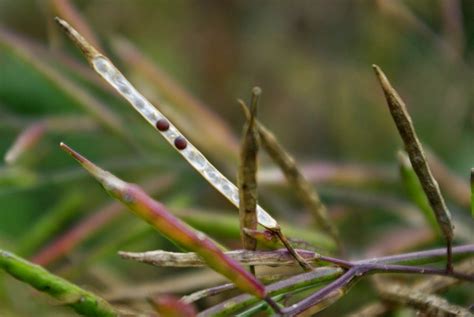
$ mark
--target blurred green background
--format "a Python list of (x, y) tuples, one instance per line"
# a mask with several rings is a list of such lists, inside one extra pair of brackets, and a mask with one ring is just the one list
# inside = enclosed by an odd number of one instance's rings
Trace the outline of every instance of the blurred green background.
[[(229, 246), (239, 248), (239, 239), (214, 226), (211, 211), (237, 219), (236, 210), (195, 173), (156, 132), (90, 70), (85, 60), (51, 20), (57, 14), (81, 30), (84, 21), (94, 40), (141, 92), (151, 99), (225, 174), (235, 181), (238, 162), (238, 145), (244, 118), (235, 99), (249, 100), (251, 87), (257, 85), (264, 89), (258, 116), (297, 159), (317, 188), (341, 232), (350, 257), (359, 258), (444, 244), (429, 228), (399, 180), (396, 153), (402, 145), (370, 65), (379, 64), (407, 104), (421, 140), (444, 165), (439, 180), (457, 223), (464, 224), (456, 242), (472, 242), (474, 233), (466, 196), (469, 171), (474, 161), (474, 70), (474, 6), (471, 0), (339, 1), (184, 1), (120, 0), (92, 1), (0, 0), (0, 154), (5, 155), (22, 131), (39, 124), (39, 135), (13, 163), (0, 165), (0, 246), (34, 259), (48, 245), (112, 202), (99, 186), (59, 149), (58, 142), (64, 141), (100, 165), (129, 181), (147, 185), (159, 200), (191, 219), (200, 212), (209, 216), (199, 228)], [(172, 273), (179, 277), (192, 271), (158, 269), (118, 259), (116, 250), (177, 249), (128, 213), (116, 212), (93, 233), (86, 233), (84, 240), (45, 264), (50, 270), (111, 297), (133, 285), (156, 285), (152, 292), (190, 293), (194, 287), (159, 289), (159, 284)], [(261, 154), (261, 202), (279, 219), (312, 230), (307, 224), (310, 217), (290, 189), (280, 179), (267, 155)], [(30, 316), (33, 311), (46, 314), (69, 314), (9, 279), (0, 294), (8, 313)], [(359, 286), (340, 305), (327, 311), (328, 316), (346, 313), (375, 297), (368, 282)], [(449, 298), (462, 304), (474, 300), (473, 295), (461, 287)], [(57, 226), (41, 236), (31, 236), (38, 224), (49, 220)], [(141, 64), (146, 57), (150, 65)]]

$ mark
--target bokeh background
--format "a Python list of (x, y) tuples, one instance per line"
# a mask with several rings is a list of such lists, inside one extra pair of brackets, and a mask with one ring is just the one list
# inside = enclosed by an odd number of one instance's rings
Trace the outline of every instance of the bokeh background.
[[(195, 281), (200, 276), (191, 270), (158, 269), (118, 259), (117, 250), (177, 249), (121, 208), (109, 205), (113, 202), (57, 145), (62, 140), (104, 167), (129, 181), (141, 184), (188, 221), (230, 247), (239, 248), (238, 235), (213, 223), (213, 214), (238, 222), (235, 209), (199, 177), (158, 134), (92, 72), (84, 59), (51, 19), (57, 14), (68, 20), (104, 51), (136, 86), (160, 108), (233, 181), (237, 172), (239, 139), (244, 121), (237, 99), (249, 100), (251, 87), (259, 85), (263, 90), (258, 116), (295, 157), (320, 193), (342, 234), (348, 255), (353, 259), (443, 245), (442, 241), (425, 222), (421, 212), (403, 188), (398, 171), (396, 153), (402, 146), (371, 65), (379, 65), (405, 100), (422, 142), (429, 148), (443, 192), (458, 224), (456, 243), (472, 241), (474, 223), (469, 214), (468, 178), (474, 159), (474, 65), (474, 6), (471, 0), (245, 1), (168, 1), (136, 0), (27, 1), (0, 0), (0, 155), (6, 155), (22, 132), (30, 136), (25, 149), (8, 161), (0, 163), (0, 246), (46, 265), (51, 270), (119, 302), (140, 305), (149, 294), (169, 293), (182, 294), (217, 283), (213, 275), (202, 285)], [(261, 202), (280, 220), (311, 231), (310, 217), (264, 152), (261, 156)], [(68, 311), (50, 305), (52, 301), (9, 279), (2, 279), (0, 315), (22, 316), (60, 314), (68, 315)], [(369, 280), (358, 285), (346, 298), (321, 315), (334, 316), (352, 311), (377, 298)], [(465, 304), (474, 301), (472, 287), (462, 286), (446, 294), (454, 303)], [(54, 242), (65, 236), (75, 241), (56, 254)], [(216, 298), (198, 304), (206, 308)], [(331, 252), (319, 245), (320, 252)]]

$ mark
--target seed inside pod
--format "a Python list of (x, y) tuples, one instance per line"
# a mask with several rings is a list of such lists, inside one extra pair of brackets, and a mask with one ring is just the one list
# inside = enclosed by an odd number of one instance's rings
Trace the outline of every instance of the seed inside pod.
[(180, 136), (175, 139), (174, 144), (177, 149), (182, 150), (186, 148), (187, 146), (187, 142), (185, 138), (181, 136)]
[(161, 119), (156, 122), (156, 128), (160, 131), (167, 131), (169, 128), (169, 122), (165, 119)]

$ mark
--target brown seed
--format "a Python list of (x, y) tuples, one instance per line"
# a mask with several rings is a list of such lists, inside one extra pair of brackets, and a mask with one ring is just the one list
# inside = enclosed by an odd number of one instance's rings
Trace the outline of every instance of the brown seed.
[(167, 131), (169, 128), (169, 122), (165, 119), (161, 119), (156, 122), (156, 128), (160, 131)]
[(186, 148), (187, 144), (187, 142), (185, 138), (181, 136), (180, 136), (175, 139), (174, 143), (177, 149), (182, 150)]

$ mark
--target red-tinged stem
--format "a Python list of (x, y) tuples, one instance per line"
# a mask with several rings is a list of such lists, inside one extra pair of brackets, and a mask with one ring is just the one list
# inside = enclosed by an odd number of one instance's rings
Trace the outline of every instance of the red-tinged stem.
[(108, 172), (103, 170), (87, 159), (61, 142), (61, 147), (72, 156), (93, 176), (100, 182), (108, 193), (115, 198), (120, 201), (138, 216), (146, 221), (166, 237), (186, 248), (195, 252), (202, 257), (208, 266), (225, 276), (235, 283), (237, 287), (259, 298), (264, 299), (266, 295), (265, 286), (237, 262), (225, 255), (216, 244), (201, 232), (196, 232), (169, 212), (166, 209), (162, 204), (154, 200), (145, 193), (141, 188), (136, 185), (127, 183)]

